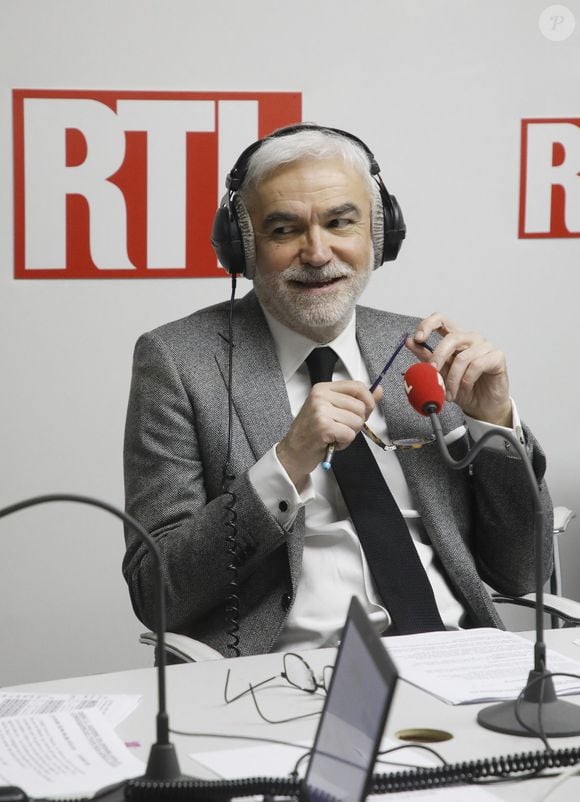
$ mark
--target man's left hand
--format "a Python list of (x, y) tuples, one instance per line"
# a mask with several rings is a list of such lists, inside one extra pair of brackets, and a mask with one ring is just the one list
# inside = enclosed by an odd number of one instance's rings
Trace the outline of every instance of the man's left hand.
[[(407, 339), (407, 347), (422, 361), (429, 361), (437, 367), (445, 382), (447, 400), (456, 402), (470, 417), (496, 425), (512, 427), (512, 411), (505, 355), (477, 332), (465, 331), (440, 313), (433, 313), (420, 322), (414, 334)], [(438, 332), (442, 338), (434, 349), (432, 354), (420, 345), (426, 341), (433, 332)]]

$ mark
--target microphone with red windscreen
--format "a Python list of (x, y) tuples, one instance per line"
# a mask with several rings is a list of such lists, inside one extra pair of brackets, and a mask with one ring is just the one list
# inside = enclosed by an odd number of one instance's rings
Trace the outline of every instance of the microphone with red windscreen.
[(445, 401), (445, 386), (441, 375), (434, 364), (419, 362), (410, 367), (404, 375), (404, 386), (409, 402), (418, 413), (427, 416), (431, 413), (439, 413)]

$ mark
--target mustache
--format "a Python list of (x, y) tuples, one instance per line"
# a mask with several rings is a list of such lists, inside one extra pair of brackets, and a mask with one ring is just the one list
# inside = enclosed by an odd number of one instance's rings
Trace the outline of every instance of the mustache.
[(344, 263), (334, 262), (319, 268), (308, 267), (304, 266), (291, 266), (282, 271), (283, 278), (288, 281), (295, 281), (306, 284), (313, 283), (321, 283), (352, 276), (355, 271), (350, 265)]

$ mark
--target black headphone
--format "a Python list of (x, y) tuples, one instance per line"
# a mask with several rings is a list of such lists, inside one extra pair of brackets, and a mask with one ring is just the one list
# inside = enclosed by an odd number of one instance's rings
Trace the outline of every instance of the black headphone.
[(255, 269), (255, 238), (249, 213), (237, 192), (245, 179), (250, 158), (265, 141), (307, 130), (314, 130), (347, 138), (361, 147), (368, 157), (370, 170), (380, 198), (371, 222), (371, 232), (375, 255), (374, 269), (385, 262), (396, 259), (406, 232), (403, 215), (395, 197), (388, 192), (380, 175), (380, 168), (373, 154), (363, 141), (343, 130), (310, 124), (298, 124), (279, 129), (264, 139), (256, 141), (242, 152), (226, 179), (227, 192), (222, 199), (214, 219), (211, 236), (211, 242), (221, 264), (228, 273), (253, 278)]

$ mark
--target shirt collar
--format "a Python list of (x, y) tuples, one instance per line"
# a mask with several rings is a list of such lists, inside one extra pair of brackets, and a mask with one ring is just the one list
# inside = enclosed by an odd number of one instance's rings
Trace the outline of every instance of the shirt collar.
[[(292, 330), (274, 318), (266, 309), (262, 308), (273, 338), (277, 355), (285, 381), (288, 382), (304, 362), (307, 356), (320, 344)], [(348, 324), (334, 340), (326, 344), (334, 350), (343, 364), (350, 378), (358, 378), (361, 370), (361, 357), (356, 338), (356, 315), (354, 311)]]

